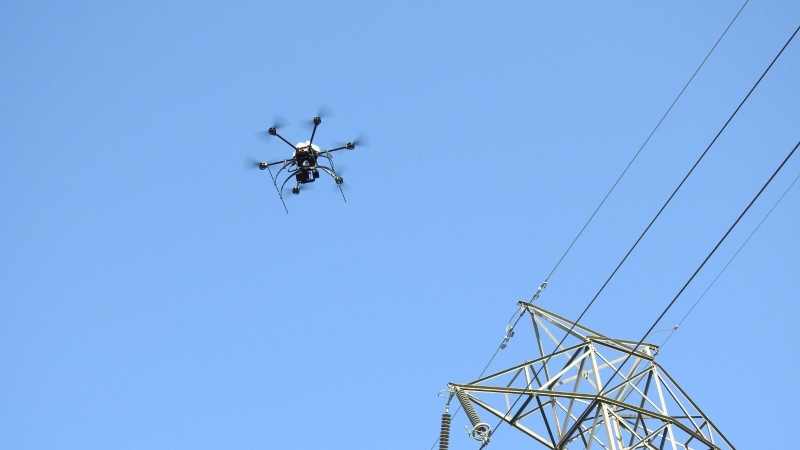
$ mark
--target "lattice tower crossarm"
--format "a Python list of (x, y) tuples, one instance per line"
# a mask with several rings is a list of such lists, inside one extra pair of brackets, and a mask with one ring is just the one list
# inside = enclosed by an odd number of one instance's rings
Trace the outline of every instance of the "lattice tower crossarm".
[[(578, 449), (631, 450), (635, 449), (664, 450), (734, 449), (733, 445), (654, 359), (659, 347), (652, 344), (610, 338), (530, 303), (518, 302), (529, 315), (536, 339), (538, 357), (466, 384), (448, 383), (451, 393), (457, 394), (462, 404), (467, 401), (474, 411), (491, 414), (482, 418), (483, 422), (497, 419), (519, 430), (544, 448), (561, 450)], [(555, 335), (563, 336), (564, 331), (569, 334), (561, 346)], [(475, 425), (477, 416), (469, 418)], [(580, 416), (586, 419), (578, 423)]]

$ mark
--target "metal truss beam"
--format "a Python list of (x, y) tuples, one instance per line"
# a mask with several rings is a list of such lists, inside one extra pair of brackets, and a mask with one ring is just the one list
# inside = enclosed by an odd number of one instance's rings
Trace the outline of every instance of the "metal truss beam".
[[(459, 394), (479, 410), (487, 412), (530, 437), (542, 448), (565, 450), (576, 447), (612, 450), (656, 449), (687, 450), (709, 449), (718, 450), (734, 450), (733, 446), (710, 420), (654, 359), (659, 349), (655, 345), (611, 338), (529, 303), (519, 302), (520, 306), (531, 315), (539, 355), (534, 359), (494, 373), (469, 383), (449, 383), (450, 392), (463, 391)], [(568, 338), (561, 347), (554, 334), (568, 332)], [(575, 424), (579, 417), (587, 417), (580, 423)], [(626, 367), (619, 366), (629, 357)]]

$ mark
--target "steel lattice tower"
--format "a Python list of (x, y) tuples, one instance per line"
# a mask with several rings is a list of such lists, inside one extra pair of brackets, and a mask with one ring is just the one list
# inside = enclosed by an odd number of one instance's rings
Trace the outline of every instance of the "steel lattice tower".
[[(482, 422), (477, 412), (492, 414), (491, 421), (500, 420), (529, 436), (543, 448), (564, 450), (589, 449), (623, 450), (634, 449), (662, 450), (733, 449), (732, 445), (675, 381), (653, 358), (659, 349), (656, 345), (610, 338), (529, 303), (519, 302), (520, 307), (530, 316), (537, 343), (539, 357), (466, 384), (449, 383), (450, 394), (459, 400), (473, 425), (470, 436), (487, 444), (491, 433), (487, 418)], [(556, 334), (561, 336), (565, 331), (569, 335), (559, 348)]]

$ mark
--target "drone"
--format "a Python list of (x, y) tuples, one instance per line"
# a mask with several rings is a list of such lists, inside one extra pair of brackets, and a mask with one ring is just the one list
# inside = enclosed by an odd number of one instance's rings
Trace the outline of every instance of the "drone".
[[(278, 124), (269, 128), (266, 133), (270, 136), (277, 137), (291, 147), (293, 151), (291, 158), (270, 162), (252, 162), (261, 170), (268, 170), (275, 186), (279, 197), (287, 213), (289, 213), (282, 195), (284, 187), (293, 177), (296, 183), (291, 190), (292, 194), (297, 195), (301, 192), (301, 186), (315, 182), (320, 176), (320, 171), (330, 176), (337, 185), (345, 203), (346, 199), (342, 190), (343, 178), (335, 171), (332, 153), (341, 150), (354, 150), (357, 144), (365, 145), (363, 142), (365, 138), (358, 139), (332, 149), (322, 150), (313, 142), (317, 128), (322, 122), (320, 115), (313, 117), (313, 127), (309, 140), (294, 145), (277, 132)], [(277, 182), (283, 172), (286, 177), (279, 188)], [(273, 174), (272, 170), (273, 166), (280, 166), (279, 170)], [(325, 161), (329, 165), (324, 165)]]

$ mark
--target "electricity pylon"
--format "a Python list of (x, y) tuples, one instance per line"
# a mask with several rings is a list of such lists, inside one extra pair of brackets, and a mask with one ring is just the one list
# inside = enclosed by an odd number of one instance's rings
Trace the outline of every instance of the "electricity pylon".
[[(735, 449), (710, 420), (654, 359), (659, 347), (652, 344), (610, 338), (530, 303), (519, 302), (520, 307), (530, 316), (537, 343), (539, 357), (466, 384), (449, 383), (450, 398), (458, 398), (472, 424), (471, 437), (488, 445), (492, 431), (488, 420), (482, 421), (477, 412), (482, 410), (523, 433), (538, 443), (535, 447), (561, 450), (590, 449), (622, 450), (637, 449), (660, 450)], [(569, 334), (561, 346), (557, 346), (564, 331)]]

